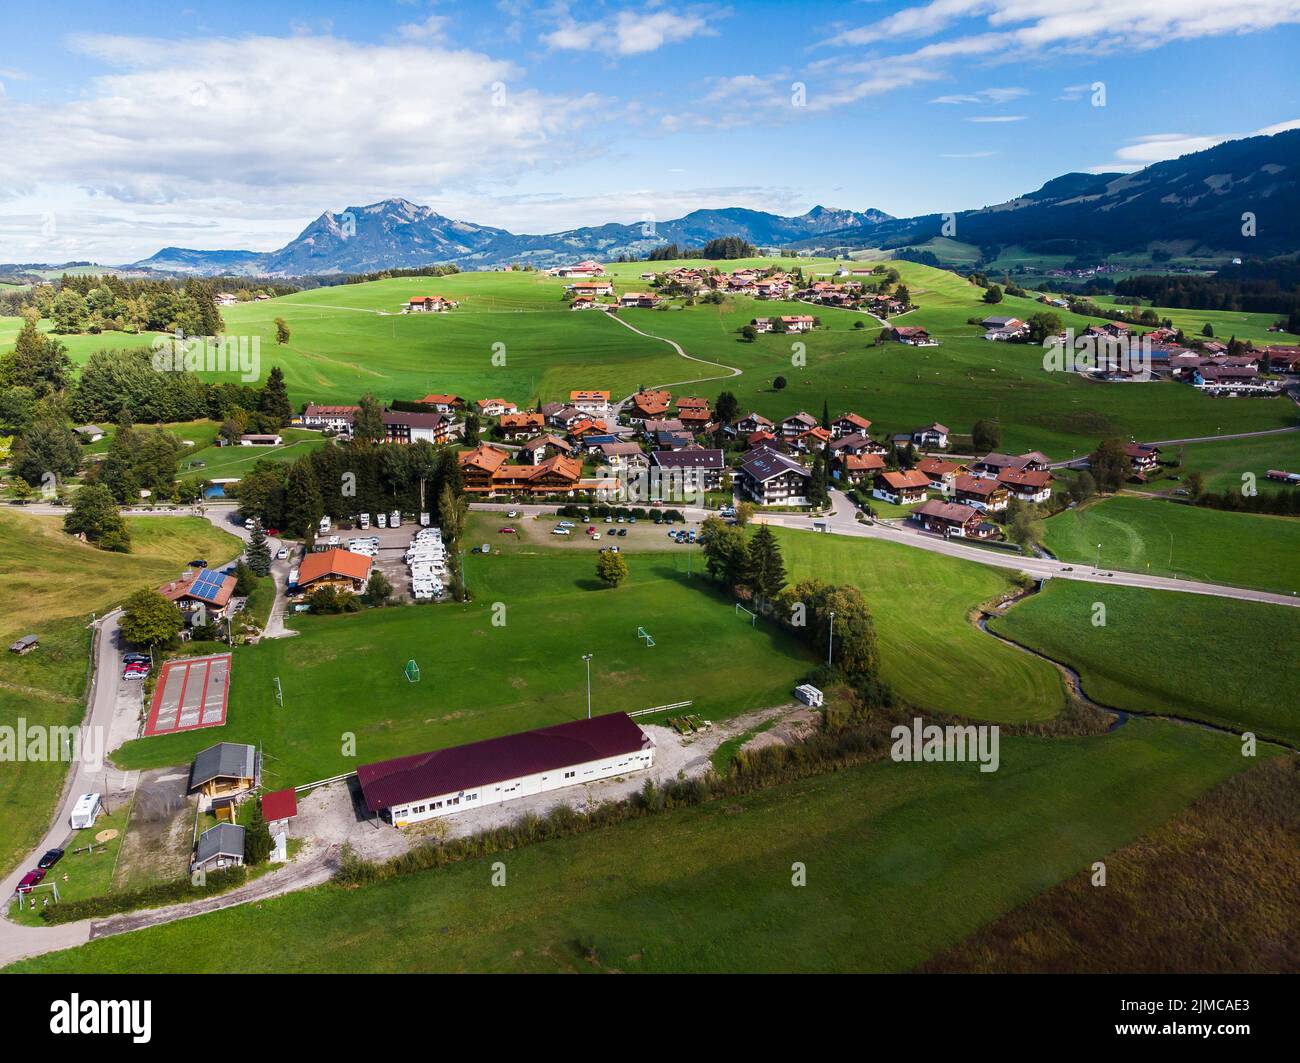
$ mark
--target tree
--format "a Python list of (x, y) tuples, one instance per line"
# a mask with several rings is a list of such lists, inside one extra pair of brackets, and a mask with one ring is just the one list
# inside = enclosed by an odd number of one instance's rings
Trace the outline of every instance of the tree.
[(598, 555), (596, 567), (596, 575), (611, 588), (619, 585), (629, 575), (629, 568), (621, 553), (617, 553), (611, 550), (602, 550)]
[(458, 544), (464, 531), (466, 504), (462, 498), (458, 498), (450, 484), (445, 484), (440, 492), (438, 504), (439, 521), (444, 540), (453, 545)]
[(80, 444), (76, 435), (63, 423), (51, 418), (36, 420), (13, 447), (10, 464), (12, 473), (34, 487), (41, 487), (48, 484), (47, 474), (51, 474), (56, 482), (77, 472), (81, 461)]
[(729, 391), (721, 391), (717, 398), (714, 407), (715, 420), (721, 425), (728, 425), (734, 423), (740, 415), (740, 405), (734, 394)]
[(469, 413), (465, 418), (462, 437), (464, 445), (469, 448), (476, 447), (480, 441), (481, 421), (477, 413)]
[(62, 289), (56, 297), (51, 308), (54, 331), (60, 333), (79, 333), (85, 330), (87, 322), (87, 308), (85, 298), (73, 289)]
[(785, 585), (786, 579), (784, 564), (779, 545), (770, 527), (761, 523), (748, 543), (746, 578), (749, 586), (757, 597), (770, 600), (775, 599)]
[(1078, 504), (1088, 500), (1096, 494), (1096, 482), (1092, 474), (1085, 470), (1080, 470), (1071, 481), (1068, 487), (1068, 495), (1072, 501)]
[(285, 526), (290, 535), (296, 538), (305, 538), (314, 534), (324, 510), (320, 489), (310, 463), (307, 459), (301, 459), (294, 464), (289, 473), (285, 486)]
[(1205, 480), (1203, 474), (1199, 471), (1193, 471), (1187, 474), (1186, 481), (1186, 487), (1189, 497), (1194, 501), (1200, 498), (1205, 492)]
[(246, 561), (241, 559), (236, 563), (235, 572), (236, 581), (234, 592), (237, 596), (246, 597), (252, 593), (256, 586), (257, 575)]
[(71, 508), (64, 518), (64, 531), (69, 534), (84, 536), (86, 540), (106, 550), (117, 552), (128, 552), (130, 547), (129, 530), (110, 492), (103, 485), (89, 485), (83, 487), (74, 494)]
[(988, 419), (981, 419), (974, 424), (972, 431), (972, 445), (977, 453), (985, 453), (995, 450), (1001, 444), (1001, 429), (998, 422)]
[(144, 588), (129, 596), (124, 607), (120, 627), (123, 635), (130, 643), (138, 645), (159, 646), (172, 644), (183, 627), (184, 620), (177, 606), (153, 588)]
[(741, 327), (740, 332), (743, 339), (747, 342), (755, 342), (758, 335), (756, 328), (751, 324), (747, 324)]
[(824, 452), (819, 452), (814, 459), (808, 497), (810, 504), (815, 507), (824, 507), (830, 504), (829, 487), (829, 474), (828, 463)]
[(0, 387), (22, 387), (32, 389), (37, 399), (52, 393), (62, 392), (70, 385), (73, 366), (64, 345), (41, 332), (38, 326), (39, 317), (34, 311), (24, 314), (24, 323), (15, 339), (13, 351), (0, 358)]
[(1031, 554), (1036, 546), (1041, 544), (1043, 529), (1037, 506), (1033, 502), (1028, 503), (1016, 500), (1011, 504), (1006, 523), (1006, 534), (1009, 541), (1020, 546), (1024, 554)]
[(988, 304), (996, 304), (1001, 302), (1003, 298), (1003, 291), (998, 285), (994, 284), (988, 287), (985, 292), (983, 297), (983, 301)]
[(829, 410), (828, 400), (824, 399), (823, 405), (823, 409), (821, 417), (820, 426), (825, 429), (830, 429), (831, 425)]
[(352, 437), (356, 440), (377, 444), (385, 438), (385, 431), (382, 406), (372, 393), (367, 392), (360, 398), (358, 410), (354, 417)]
[(249, 569), (258, 577), (264, 577), (270, 574), (271, 567), (271, 554), (268, 544), (266, 532), (262, 525), (260, 518), (255, 517), (249, 544), (246, 551), (247, 563)]
[(254, 800), (249, 822), (245, 832), (244, 854), (246, 863), (250, 865), (261, 864), (267, 860), (275, 846), (262, 810), (260, 800)]
[(1027, 321), (1029, 328), (1028, 339), (1034, 343), (1042, 343), (1050, 337), (1059, 334), (1063, 327), (1062, 319), (1057, 314), (1050, 312), (1042, 312), (1031, 315)]
[(1124, 483), (1129, 473), (1129, 463), (1123, 440), (1115, 438), (1103, 440), (1089, 456), (1089, 470), (1099, 489), (1106, 491), (1117, 491)]
[(277, 345), (285, 345), (290, 341), (291, 335), (290, 329), (285, 321), (282, 317), (276, 317), (274, 321), (276, 332), (275, 341)]
[(781, 391), (787, 386), (787, 382), (785, 376), (776, 376), (773, 381), (773, 389), (777, 391)]
[(756, 506), (751, 502), (747, 501), (743, 501), (735, 507), (735, 519), (736, 525), (743, 528), (749, 523), (756, 511)]
[(1210, 338), (1214, 338), (1214, 331), (1212, 325), (1207, 321), (1203, 326), (1201, 333), (1202, 337)]
[(375, 569), (371, 574), (362, 597), (363, 602), (367, 605), (373, 607), (381, 607), (387, 604), (393, 592), (393, 588), (391, 583), (381, 570)]
[(699, 540), (705, 559), (705, 567), (709, 577), (732, 588), (744, 583), (748, 564), (747, 543), (745, 534), (740, 526), (729, 526), (717, 517), (709, 517), (702, 524)]
[(292, 417), (292, 409), (289, 399), (283, 372), (279, 366), (273, 366), (270, 371), (259, 401), (259, 411), (275, 421), (277, 427), (288, 425)]

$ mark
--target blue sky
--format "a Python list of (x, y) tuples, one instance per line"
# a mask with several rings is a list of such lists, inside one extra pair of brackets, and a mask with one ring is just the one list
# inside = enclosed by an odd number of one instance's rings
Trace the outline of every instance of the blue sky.
[(133, 260), (164, 246), (277, 248), (320, 213), (400, 195), (456, 217), (524, 232), (547, 232), (599, 222), (670, 218), (699, 207), (736, 205), (796, 214), (818, 204), (904, 215), (996, 204), (1069, 170), (1132, 169), (1238, 136), (1300, 124), (1300, 78), (1295, 75), (1300, 0), (925, 0), (921, 2), (747, 3), (371, 2), (73, 3), (54, 2), (7, 12), (0, 78), (0, 261)]

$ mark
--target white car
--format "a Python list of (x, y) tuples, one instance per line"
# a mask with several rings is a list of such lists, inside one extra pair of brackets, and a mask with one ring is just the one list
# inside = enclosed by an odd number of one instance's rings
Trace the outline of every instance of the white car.
[(286, 560), (289, 556), (288, 548), (282, 547), (276, 552), (276, 560)]
[(571, 534), (571, 529), (558, 527), (552, 530), (551, 534), (562, 536), (566, 536)]
[(518, 514), (516, 510), (511, 510), (507, 512), (507, 519), (513, 519), (517, 518)]

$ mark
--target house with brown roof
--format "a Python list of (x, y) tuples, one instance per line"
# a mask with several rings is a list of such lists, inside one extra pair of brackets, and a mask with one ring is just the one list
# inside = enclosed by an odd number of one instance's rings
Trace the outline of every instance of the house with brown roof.
[(576, 458), (558, 453), (532, 464), (512, 464), (506, 452), (482, 443), (474, 450), (462, 452), (459, 459), (465, 491), (474, 494), (513, 493), (545, 494), (556, 493), (572, 493), (581, 477), (582, 463)]
[(438, 413), (451, 414), (456, 410), (463, 407), (465, 403), (463, 399), (457, 395), (433, 393), (415, 401), (419, 404), (433, 407)]
[(565, 455), (572, 455), (573, 447), (570, 443), (556, 435), (547, 433), (526, 441), (519, 447), (518, 453), (529, 457), (533, 464), (538, 464), (545, 458), (557, 453)]
[(971, 506), (931, 498), (910, 512), (909, 519), (919, 524), (927, 531), (949, 537), (987, 539), (995, 537), (997, 532), (994, 526), (984, 523), (981, 512)]
[(670, 410), (671, 393), (666, 390), (643, 390), (635, 394), (632, 398), (628, 415), (631, 420), (661, 419)]
[(783, 419), (780, 423), (780, 433), (784, 439), (791, 440), (815, 428), (819, 426), (817, 419), (805, 411), (800, 411)]
[(748, 436), (760, 431), (771, 432), (775, 427), (774, 423), (767, 418), (755, 412), (750, 412), (736, 421), (734, 427), (738, 436)]
[(1156, 468), (1160, 451), (1158, 447), (1144, 445), (1136, 443), (1125, 444), (1124, 451), (1132, 469), (1136, 474), (1143, 476)]
[(443, 296), (415, 296), (408, 301), (406, 308), (408, 313), (436, 312), (444, 312), (458, 306), (459, 302)]
[(1010, 500), (1010, 493), (1007, 487), (992, 479), (959, 474), (954, 481), (953, 497), (956, 502), (971, 506), (983, 512), (1000, 512), (1008, 507)]
[(603, 414), (609, 408), (611, 393), (607, 390), (575, 390), (570, 392), (569, 405), (586, 414)]
[(922, 501), (926, 498), (929, 487), (929, 480), (925, 475), (913, 469), (908, 471), (882, 472), (874, 478), (872, 497), (898, 505), (906, 505)]
[(820, 452), (831, 440), (831, 431), (818, 425), (789, 440), (791, 448), (799, 452), (808, 453)]
[(350, 436), (355, 417), (359, 410), (359, 406), (349, 405), (326, 405), (308, 404), (301, 416), (302, 427), (327, 431), (331, 431), (339, 435)]
[(859, 455), (871, 453), (876, 454), (884, 454), (888, 451), (885, 446), (864, 433), (853, 433), (830, 441), (829, 448), (832, 455), (851, 454)]
[(423, 441), (438, 445), (448, 442), (458, 432), (458, 426), (449, 415), (442, 413), (423, 413), (386, 410), (382, 416), (385, 432), (385, 443), (408, 444)]
[(471, 493), (491, 493), (493, 473), (510, 459), (508, 452), (481, 442), (477, 448), (459, 453), (458, 458), (465, 491)]
[(576, 296), (605, 296), (614, 294), (614, 286), (611, 279), (593, 281), (589, 280), (579, 281), (566, 286), (566, 291), (572, 292)]
[(499, 417), (506, 414), (513, 414), (519, 412), (516, 404), (500, 398), (477, 399), (475, 405), (480, 415), (492, 417)]
[(223, 617), (228, 610), (237, 582), (235, 574), (227, 575), (211, 569), (191, 569), (177, 579), (164, 584), (158, 588), (163, 597), (174, 603), (188, 621), (197, 614), (212, 619)]
[(1012, 498), (1024, 502), (1038, 503), (1048, 501), (1051, 497), (1054, 478), (1049, 470), (1026, 470), (1006, 469), (998, 476), (998, 483), (1007, 488)]
[(935, 422), (927, 426), (916, 429), (912, 432), (912, 443), (917, 446), (936, 448), (947, 448), (950, 432), (947, 426)]
[(918, 326), (894, 326), (893, 331), (894, 339), (903, 344), (914, 346), (938, 346), (938, 341), (932, 338), (925, 328)]
[(946, 496), (951, 495), (954, 489), (956, 476), (963, 471), (963, 465), (931, 456), (927, 456), (918, 461), (915, 468), (929, 479), (931, 488), (939, 491)]
[(501, 415), (499, 426), (505, 439), (528, 438), (537, 435), (545, 426), (545, 419), (542, 413), (536, 412), (518, 412)]
[(848, 435), (868, 433), (872, 422), (854, 412), (849, 411), (842, 414), (831, 422), (831, 430), (834, 438), (838, 439)]
[(875, 476), (885, 471), (885, 460), (881, 454), (863, 454), (843, 453), (835, 458), (832, 468), (832, 475), (837, 479), (854, 485), (865, 480), (874, 480)]
[(335, 548), (308, 554), (299, 565), (297, 586), (300, 592), (311, 593), (324, 587), (331, 587), (336, 590), (358, 592), (364, 590), (372, 569), (373, 562), (370, 557), (339, 548)]
[(605, 465), (612, 469), (639, 469), (649, 467), (649, 458), (638, 443), (620, 441), (599, 444), (597, 451)]

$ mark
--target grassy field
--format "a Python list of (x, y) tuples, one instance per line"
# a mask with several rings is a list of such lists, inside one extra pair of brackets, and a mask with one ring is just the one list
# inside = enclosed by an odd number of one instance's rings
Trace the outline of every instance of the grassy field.
[[(1239, 491), (1243, 488), (1243, 474), (1253, 473), (1258, 491), (1278, 491), (1286, 489), (1266, 480), (1268, 469), (1300, 471), (1300, 432), (1250, 438), (1189, 444), (1173, 449), (1172, 458), (1181, 452), (1183, 480), (1191, 471), (1198, 471), (1204, 476), (1206, 489), (1214, 492)], [(1153, 482), (1151, 490), (1162, 493), (1171, 493), (1183, 484), (1164, 479)]]
[(1106, 887), (1093, 887), (1091, 870), (1081, 872), (979, 931), (968, 940), (934, 958), (921, 969), (926, 972), (1030, 973), (1295, 973), (1300, 962), (1300, 777), (1291, 758), (1271, 757), (1250, 771), (1238, 773), (1208, 792), (1172, 820), (1106, 858)]
[(1045, 522), (1044, 546), (1063, 560), (1092, 565), (1100, 543), (1101, 566), (1289, 593), (1300, 592), (1300, 520), (1285, 517), (1228, 512), (1155, 499), (1119, 495), (1058, 513)]
[[(1296, 708), (1294, 657), (1290, 650), (1300, 638), (1300, 609), (1195, 595), (1112, 586), (1103, 587), (1053, 579), (1042, 592), (1026, 600), (989, 624), (996, 632), (1068, 664), (1080, 672), (1086, 693), (1104, 704), (1130, 711), (1176, 715), (1300, 744), (1300, 710)], [(1094, 602), (1105, 604), (1105, 627), (1092, 626)]]
[[(1005, 739), (1001, 771), (983, 775), (972, 765), (879, 763), (607, 829), (350, 891), (330, 886), (120, 936), (16, 964), (9, 970), (26, 972), (219, 971), (905, 971), (1174, 816), (1200, 793), (1246, 766), (1229, 737), (1169, 723), (1134, 721), (1111, 735), (1069, 740)], [(508, 885), (492, 889), (489, 863), (505, 860)], [(796, 860), (807, 866), (807, 886), (791, 886), (791, 867)]]
[(1003, 722), (1053, 718), (1063, 707), (1065, 694), (1059, 674), (1051, 665), (992, 640), (967, 619), (977, 606), (1014, 588), (1008, 572), (893, 543), (776, 529), (791, 580), (815, 576), (834, 583), (850, 583), (859, 587), (873, 613), (880, 645), (882, 675), (902, 698), (921, 707)]
[[(1154, 310), (1161, 320), (1170, 319), (1176, 329), (1181, 329), (1186, 337), (1200, 338), (1204, 324), (1210, 324), (1216, 338), (1224, 342), (1234, 336), (1240, 340), (1250, 340), (1259, 346), (1279, 344), (1292, 345), (1297, 344), (1297, 337), (1287, 333), (1269, 333), (1268, 328), (1280, 319), (1285, 323), (1286, 314), (1255, 313), (1168, 308), (1155, 306)], [(1097, 296), (1090, 299), (1096, 304), (1121, 310), (1132, 309), (1131, 304), (1118, 304), (1113, 296)], [(1150, 300), (1143, 300), (1142, 308), (1154, 307)]]
[[(275, 785), (302, 784), (355, 768), (357, 764), (515, 732), (581, 717), (586, 708), (584, 653), (592, 653), (592, 711), (635, 710), (688, 699), (703, 717), (717, 719), (750, 709), (790, 702), (793, 687), (815, 662), (804, 646), (783, 632), (756, 631), (735, 617), (732, 603), (707, 589), (702, 579), (687, 582), (685, 556), (650, 552), (630, 558), (631, 578), (617, 589), (607, 589), (595, 578), (595, 552), (520, 551), (468, 556), (464, 565), (473, 603), (393, 608), (337, 617), (306, 617), (293, 621), (301, 636), (238, 649), (233, 669), (229, 720), (219, 738), (260, 743), (272, 757), (267, 766)], [(156, 767), (182, 762), (215, 740), (213, 731), (141, 739), (123, 746), (113, 759), (125, 767)], [(417, 660), (423, 676), (418, 684), (407, 683), (402, 668), (409, 659)], [(657, 645), (648, 648), (636, 635), (639, 625), (650, 631)], [(344, 735), (356, 734), (355, 757), (343, 753)], [(274, 677), (281, 678), (285, 707), (276, 706)]]
[[(77, 836), (75, 846), (83, 851), (74, 852), (71, 844), (63, 858), (50, 872), (45, 881), (57, 884), (60, 903), (94, 897), (110, 892), (114, 871), (126, 835), (128, 819), (127, 805), (123, 805), (97, 820), (93, 829)], [(35, 894), (38, 907), (26, 907), (21, 910), (10, 904), (9, 917), (24, 925), (43, 926), (40, 911), (47, 897), (54, 904), (50, 891), (39, 891)], [(94, 843), (94, 839), (106, 831), (116, 831), (115, 836), (102, 843)], [(93, 847), (93, 852), (84, 851)]]
[[(22, 657), (0, 654), (0, 724), (14, 726), (21, 717), (29, 727), (72, 726), (82, 719), (90, 637), (87, 622), (92, 612), (103, 613), (142, 585), (157, 584), (179, 572), (196, 553), (216, 561), (236, 556), (241, 547), (239, 540), (199, 518), (130, 518), (133, 552), (128, 555), (104, 553), (63, 534), (59, 517), (36, 517), (5, 507), (0, 512), (0, 644), (6, 647), (22, 634), (36, 634), (42, 639), (39, 649)], [(67, 770), (64, 763), (22, 762), (0, 771), (0, 871), (7, 872), (44, 832)]]
[[(679, 341), (689, 354), (743, 370), (725, 381), (726, 370), (679, 358), (667, 344), (640, 336), (600, 313), (572, 312), (561, 299), (565, 281), (538, 273), (470, 272), (443, 278), (404, 278), (319, 289), (224, 309), (228, 335), (261, 337), (262, 369), (283, 366), (293, 402), (353, 402), (368, 389), (383, 398), (413, 398), (431, 391), (452, 391), (470, 398), (498, 395), (521, 404), (565, 398), (574, 387), (605, 387), (622, 397), (642, 385), (680, 384), (673, 390), (714, 395), (725, 387), (736, 393), (744, 406), (777, 418), (803, 408), (818, 414), (824, 400), (836, 411), (856, 408), (882, 432), (909, 430), (937, 419), (963, 434), (981, 417), (1002, 422), (1004, 450), (1040, 449), (1057, 459), (1085, 452), (1105, 435), (1167, 440), (1296, 424), (1295, 406), (1282, 398), (1222, 404), (1174, 382), (1118, 387), (1042, 370), (1039, 348), (984, 342), (981, 327), (966, 322), (990, 313), (1027, 317), (1044, 308), (1033, 299), (1008, 297), (994, 309), (981, 302), (982, 291), (955, 274), (907, 262), (893, 262), (920, 308), (897, 322), (924, 326), (942, 341), (937, 349), (874, 344), (878, 323), (858, 312), (736, 297), (717, 305), (621, 311), (619, 317), (652, 336)], [(797, 338), (806, 352), (806, 366), (793, 364), (792, 336), (768, 335), (744, 344), (736, 331), (754, 316), (816, 312), (825, 327)], [(64, 338), (77, 362), (102, 346), (147, 344), (149, 337), (105, 335)], [(401, 315), (402, 304), (415, 294), (444, 294), (462, 301), (448, 314)], [(640, 289), (646, 262), (610, 265), (618, 291)], [(799, 260), (806, 274), (829, 274), (838, 264), (827, 260)], [(274, 318), (283, 316), (292, 331), (288, 345), (274, 344)], [(0, 318), (0, 349), (12, 342), (20, 321)], [(1081, 329), (1096, 321), (1062, 312), (1065, 322)], [(782, 392), (772, 388), (777, 375), (789, 381)], [(505, 354), (505, 364), (494, 364), (493, 353)]]

